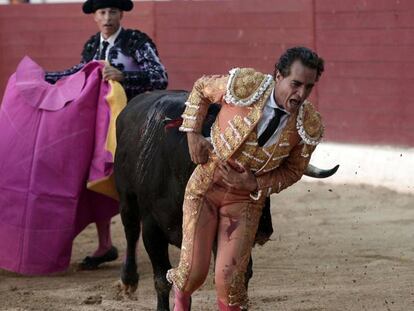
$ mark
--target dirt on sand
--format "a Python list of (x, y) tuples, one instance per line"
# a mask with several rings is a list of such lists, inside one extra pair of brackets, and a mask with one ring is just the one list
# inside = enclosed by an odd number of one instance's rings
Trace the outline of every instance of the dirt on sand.
[[(294, 311), (347, 310), (414, 310), (414, 196), (396, 193), (386, 189), (367, 186), (332, 185), (325, 183), (306, 183), (302, 182), (277, 195), (272, 196), (272, 211), (275, 230), (271, 240), (264, 247), (255, 247), (253, 255), (254, 261), (254, 274), (249, 287), (250, 310), (290, 310)], [(108, 264), (96, 271), (76, 271), (76, 264), (96, 246), (96, 230), (90, 226), (75, 240), (71, 266), (67, 272), (46, 277), (27, 277), (0, 270), (0, 310), (51, 310), (55, 311), (74, 310), (155, 310), (156, 300), (153, 284), (151, 264), (141, 242), (138, 250), (140, 281), (136, 294), (131, 298), (124, 297), (117, 289), (121, 260)], [(211, 274), (204, 285), (193, 297), (193, 310), (207, 311), (216, 310), (214, 287)], [(122, 225), (118, 216), (113, 219), (113, 242), (122, 251), (125, 247)], [(177, 263), (179, 250), (171, 246), (170, 251), (173, 264)]]

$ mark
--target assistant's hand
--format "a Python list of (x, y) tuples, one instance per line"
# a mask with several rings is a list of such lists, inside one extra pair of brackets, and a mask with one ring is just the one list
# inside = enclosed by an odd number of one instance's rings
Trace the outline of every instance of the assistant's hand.
[(203, 164), (207, 162), (209, 155), (209, 151), (213, 149), (211, 143), (207, 140), (200, 134), (192, 132), (188, 132), (187, 135), (188, 144), (190, 156), (192, 161), (196, 164)]
[(103, 69), (102, 68), (103, 79), (107, 81), (108, 80), (112, 80), (120, 82), (123, 81), (124, 77), (123, 73), (119, 70), (116, 68), (112, 66), (107, 63), (105, 63), (105, 65)]
[(256, 178), (249, 168), (247, 168), (235, 163), (223, 162), (219, 162), (218, 169), (223, 182), (231, 189), (252, 192), (256, 191), (258, 186)]

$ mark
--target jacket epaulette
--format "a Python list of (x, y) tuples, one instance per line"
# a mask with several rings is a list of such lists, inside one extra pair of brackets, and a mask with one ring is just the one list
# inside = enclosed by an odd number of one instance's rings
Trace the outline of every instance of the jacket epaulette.
[(306, 144), (311, 145), (317, 145), (323, 137), (324, 132), (324, 128), (320, 114), (316, 110), (314, 106), (310, 102), (306, 100), (301, 106), (298, 113), (296, 125), (299, 134), (301, 138)]
[(262, 96), (273, 80), (271, 75), (261, 73), (251, 68), (235, 68), (229, 71), (229, 77), (226, 89), (226, 93), (224, 97), (225, 101), (230, 104), (241, 107), (249, 106), (258, 100)]
[(158, 57), (158, 53), (157, 51), (154, 43), (150, 37), (145, 33), (138, 30), (126, 29), (122, 32), (121, 32), (120, 36), (122, 36), (121, 50), (127, 55), (134, 57), (136, 51), (141, 48), (141, 46), (145, 44), (145, 43), (149, 43), (154, 50)]
[(81, 54), (82, 60), (82, 62), (86, 63), (92, 60), (96, 52), (99, 47), (100, 39), (100, 33), (97, 33), (89, 38), (89, 39), (85, 44), (83, 50)]

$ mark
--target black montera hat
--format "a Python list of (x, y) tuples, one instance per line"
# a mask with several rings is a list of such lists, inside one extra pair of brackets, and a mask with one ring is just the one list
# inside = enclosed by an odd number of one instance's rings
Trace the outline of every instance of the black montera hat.
[(133, 7), (134, 6), (132, 1), (130, 0), (88, 0), (83, 4), (82, 9), (85, 14), (89, 14), (93, 13), (97, 10), (102, 8), (113, 7), (117, 8), (123, 11), (131, 11)]

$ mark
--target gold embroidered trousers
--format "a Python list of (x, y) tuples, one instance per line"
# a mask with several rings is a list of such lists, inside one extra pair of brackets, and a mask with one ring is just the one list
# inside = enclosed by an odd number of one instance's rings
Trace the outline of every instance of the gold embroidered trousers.
[(225, 304), (243, 307), (247, 305), (247, 291), (245, 287), (245, 275), (265, 199), (258, 201), (251, 200), (248, 192), (230, 191), (223, 185), (214, 173), (217, 165), (215, 161), (210, 158), (209, 162), (196, 168), (187, 185), (184, 201), (183, 212), (183, 237), (180, 261), (178, 267), (168, 271), (167, 279), (183, 292), (192, 293), (203, 284), (208, 273), (213, 243), (217, 238), (217, 256), (215, 266), (215, 283), (217, 294), (217, 298)]

